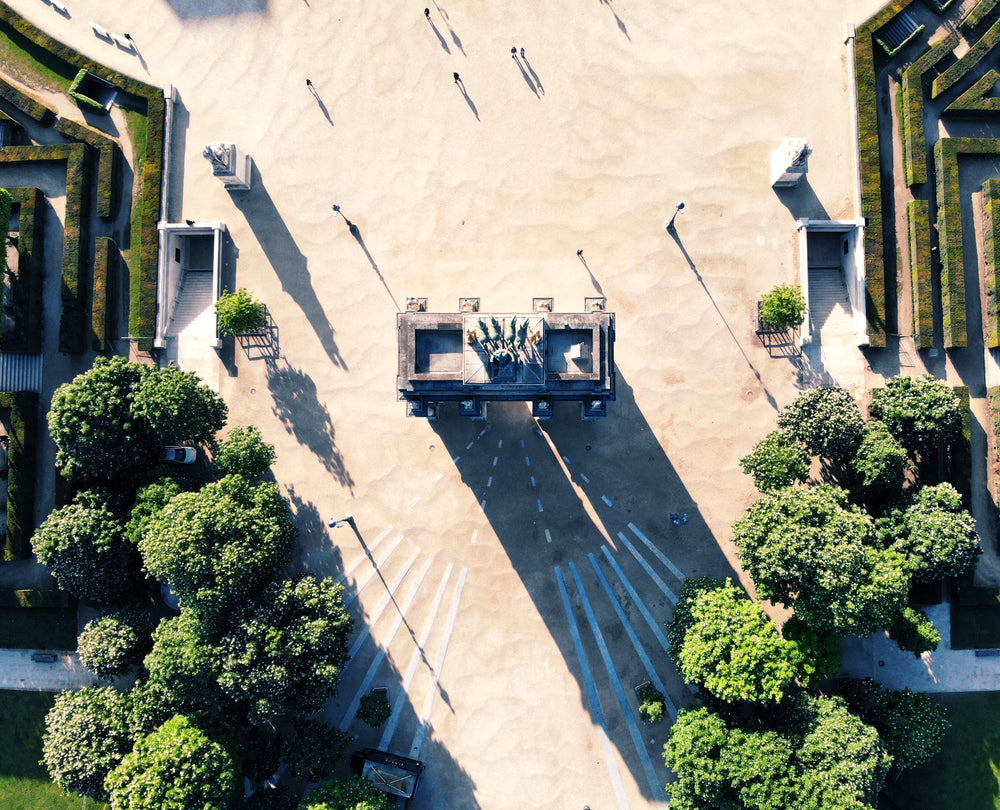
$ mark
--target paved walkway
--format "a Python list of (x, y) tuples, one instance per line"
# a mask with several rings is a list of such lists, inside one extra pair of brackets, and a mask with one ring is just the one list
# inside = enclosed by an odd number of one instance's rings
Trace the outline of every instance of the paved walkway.
[(942, 643), (938, 650), (919, 657), (901, 650), (883, 631), (864, 639), (854, 638), (843, 639), (841, 643), (845, 672), (854, 677), (870, 676), (886, 687), (901, 689), (907, 687), (916, 692), (964, 692), (1000, 690), (1000, 657), (977, 657), (974, 650), (950, 650), (950, 605), (945, 603), (924, 609), (942, 635)]
[(58, 692), (67, 689), (72, 689), (93, 685), (101, 685), (101, 681), (83, 666), (76, 652), (61, 650), (43, 650), (57, 655), (57, 661), (53, 664), (32, 662), (31, 654), (41, 650), (0, 649), (0, 689)]

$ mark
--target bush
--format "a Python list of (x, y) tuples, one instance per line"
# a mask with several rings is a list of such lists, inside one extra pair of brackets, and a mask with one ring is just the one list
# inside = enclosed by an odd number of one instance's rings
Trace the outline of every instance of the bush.
[(220, 445), (216, 463), (226, 473), (241, 475), (249, 481), (256, 481), (267, 471), (276, 458), (274, 445), (263, 441), (259, 429), (254, 426), (236, 426), (230, 432), (228, 437)]
[(945, 450), (962, 435), (962, 417), (958, 400), (953, 391), (944, 381), (939, 381), (927, 374), (916, 377), (898, 376), (888, 380), (885, 387), (873, 391), (870, 411), (873, 418), (884, 422), (891, 434), (905, 446), (911, 455), (924, 457), (937, 450)]
[(804, 320), (806, 309), (806, 304), (800, 285), (779, 285), (763, 296), (760, 313), (762, 322), (776, 331), (785, 331), (800, 326)]
[(666, 711), (665, 700), (665, 696), (658, 690), (650, 684), (645, 684), (637, 690), (637, 695), (640, 701), (639, 712), (641, 720), (646, 723), (655, 723), (662, 719)]
[(764, 492), (790, 485), (798, 481), (803, 481), (809, 476), (809, 457), (802, 443), (788, 430), (779, 429), (769, 434), (755, 446), (751, 452), (739, 461), (744, 473), (753, 477), (755, 485), (759, 491)]
[(936, 650), (941, 640), (941, 636), (938, 630), (924, 612), (915, 608), (905, 607), (894, 616), (889, 628), (889, 635), (898, 645), (901, 649), (912, 652), (917, 658), (924, 652)]
[(244, 288), (239, 288), (234, 294), (224, 290), (216, 303), (215, 309), (218, 321), (218, 330), (220, 335), (230, 337), (239, 335), (254, 331), (266, 325), (267, 321), (266, 311), (264, 305), (252, 297), (250, 293)]
[(838, 387), (828, 387), (804, 391), (778, 415), (778, 427), (788, 431), (797, 437), (811, 454), (842, 463), (852, 458), (861, 440), (863, 428), (863, 422), (859, 407), (850, 392)]
[(384, 724), (391, 715), (391, 709), (387, 695), (383, 692), (374, 690), (369, 694), (362, 696), (357, 716), (365, 723), (373, 728), (378, 728)]
[(150, 635), (152, 629), (149, 615), (140, 606), (130, 606), (88, 622), (79, 638), (78, 650), (82, 664), (99, 677), (109, 679), (125, 674), (133, 665), (137, 664), (152, 647)]

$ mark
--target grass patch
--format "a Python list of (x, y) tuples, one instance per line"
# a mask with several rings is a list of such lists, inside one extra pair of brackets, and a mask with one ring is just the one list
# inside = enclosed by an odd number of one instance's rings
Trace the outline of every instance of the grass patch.
[[(65, 794), (49, 780), (45, 768), (39, 763), (42, 753), (42, 738), (45, 716), (54, 703), (54, 694), (40, 692), (0, 690), (0, 803), (0, 810), (80, 810), (82, 799), (78, 796)], [(95, 809), (99, 806), (88, 801), (87, 806)]]
[(77, 619), (75, 609), (69, 610), (50, 608), (0, 608), (0, 647), (7, 648), (34, 649), (54, 649), (75, 650), (77, 645)]
[(1000, 692), (977, 693), (931, 694), (931, 699), (945, 707), (952, 726), (946, 734), (940, 752), (928, 762), (903, 774), (886, 788), (885, 793), (895, 801), (898, 807), (922, 808), (926, 810), (979, 810), (996, 807), (994, 801), (998, 794), (998, 779), (995, 774), (1000, 773)]

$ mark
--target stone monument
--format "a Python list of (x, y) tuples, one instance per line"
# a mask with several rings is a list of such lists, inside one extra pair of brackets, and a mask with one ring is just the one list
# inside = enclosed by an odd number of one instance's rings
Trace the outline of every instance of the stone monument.
[(771, 176), (773, 188), (791, 188), (796, 186), (804, 174), (808, 173), (808, 157), (811, 153), (807, 140), (802, 138), (787, 138), (782, 140), (778, 148), (771, 152)]
[(213, 142), (204, 147), (203, 156), (211, 162), (214, 176), (219, 178), (229, 190), (250, 190), (251, 162), (250, 156), (246, 155), (233, 143)]

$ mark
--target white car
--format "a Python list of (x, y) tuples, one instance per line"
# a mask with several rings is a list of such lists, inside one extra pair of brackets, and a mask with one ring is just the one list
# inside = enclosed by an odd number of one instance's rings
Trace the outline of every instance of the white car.
[(197, 455), (196, 448), (184, 446), (169, 446), (164, 448), (164, 454), (161, 461), (172, 463), (183, 464), (191, 464), (195, 462)]

